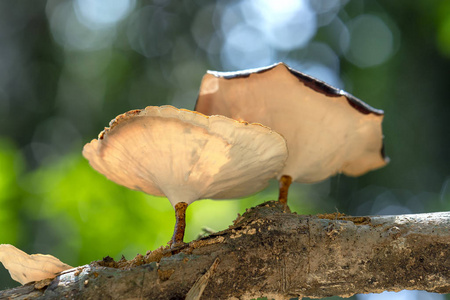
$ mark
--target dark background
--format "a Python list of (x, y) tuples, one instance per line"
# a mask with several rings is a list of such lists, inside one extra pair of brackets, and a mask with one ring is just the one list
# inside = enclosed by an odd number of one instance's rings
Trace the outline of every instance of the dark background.
[[(290, 195), (291, 208), (299, 213), (340, 212), (353, 215), (419, 213), (450, 210), (450, 103), (448, 93), (450, 58), (450, 1), (368, 1), (308, 0), (174, 1), (167, 0), (147, 1), (128, 0), (100, 1), (0, 1), (0, 243), (10, 243), (29, 253), (49, 253), (74, 266), (85, 264), (109, 255), (117, 259), (123, 254), (128, 258), (163, 245), (170, 239), (174, 222), (174, 213), (169, 201), (126, 189), (108, 181), (92, 169), (81, 155), (83, 145), (93, 139), (118, 114), (144, 106), (169, 104), (193, 110), (201, 79), (206, 70), (235, 70), (268, 65), (280, 61), (347, 91), (374, 107), (386, 111), (383, 125), (386, 153), (392, 159), (388, 166), (357, 178), (338, 176), (314, 185), (293, 184)], [(225, 229), (236, 216), (247, 208), (277, 197), (277, 183), (273, 182), (270, 188), (245, 200), (195, 202), (188, 210), (187, 240), (195, 239), (205, 226), (217, 230)], [(0, 266), (0, 289), (18, 286)], [(418, 299), (426, 294), (410, 294)], [(444, 299), (427, 294), (432, 299)]]

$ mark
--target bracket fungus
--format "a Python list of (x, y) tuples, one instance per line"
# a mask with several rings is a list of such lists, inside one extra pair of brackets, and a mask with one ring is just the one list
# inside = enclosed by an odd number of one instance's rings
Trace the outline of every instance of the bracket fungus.
[(101, 132), (97, 138), (84, 146), (83, 153), (93, 168), (118, 184), (156, 196), (166, 196), (176, 210), (176, 223), (171, 246), (183, 243), (185, 224), (185, 211), (188, 205), (199, 199), (229, 199), (242, 197), (258, 192), (267, 186), (269, 179), (275, 178), (284, 165), (287, 155), (286, 141), (281, 135), (262, 125), (236, 121), (223, 116), (206, 116), (202, 114), (169, 106), (149, 107), (142, 110), (134, 110), (120, 115), (110, 122), (110, 127)]
[(373, 108), (346, 92), (335, 88), (321, 81), (293, 69), (283, 63), (279, 63), (266, 67), (234, 72), (226, 72), (208, 71), (202, 81), (195, 110), (208, 115), (220, 114), (234, 119), (260, 123), (269, 127), (283, 135), (288, 143), (289, 155), (284, 168), (279, 175), (280, 187), (279, 201), (283, 203), (287, 202), (287, 192), (291, 181), (310, 183), (321, 181), (337, 173), (342, 173), (352, 176), (358, 176), (387, 164), (388, 158), (384, 156), (382, 128), (383, 111)]

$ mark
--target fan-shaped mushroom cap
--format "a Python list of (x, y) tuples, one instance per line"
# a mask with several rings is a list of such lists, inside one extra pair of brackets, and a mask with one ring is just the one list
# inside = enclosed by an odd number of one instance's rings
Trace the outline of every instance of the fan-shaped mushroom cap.
[(375, 109), (349, 94), (330, 86), (323, 82), (292, 69), (282, 62), (265, 68), (234, 72), (221, 72), (209, 71), (203, 78), (196, 106), (196, 110), (207, 115), (220, 114), (234, 119), (260, 123), (269, 127), (283, 135), (287, 140), (289, 155), (286, 165), (279, 175), (290, 175), (294, 181), (309, 183), (320, 181), (339, 172), (354, 176), (362, 175), (370, 170), (384, 166), (387, 162), (383, 149), (381, 124), (383, 117), (383, 111)]
[(83, 154), (89, 161), (92, 167), (109, 179), (128, 188), (142, 191), (157, 196), (167, 196), (174, 207), (179, 201), (189, 204), (198, 199), (227, 199), (241, 197), (257, 192), (267, 186), (269, 178), (274, 178), (282, 168), (287, 157), (287, 149), (285, 139), (277, 133), (262, 125), (236, 121), (223, 116), (206, 116), (199, 113), (167, 106), (160, 107), (148, 107), (142, 110), (134, 110), (118, 116), (110, 124), (99, 136), (98, 140), (93, 140), (84, 147)]

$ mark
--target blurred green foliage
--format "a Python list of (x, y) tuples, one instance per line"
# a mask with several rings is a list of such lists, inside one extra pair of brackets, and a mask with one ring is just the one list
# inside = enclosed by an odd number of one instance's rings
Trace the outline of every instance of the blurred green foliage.
[(7, 229), (9, 230), (2, 230), (2, 243), (8, 243), (13, 244), (17, 243), (20, 224), (20, 219), (19, 217), (22, 199), (20, 193), (20, 188), (18, 185), (18, 176), (21, 171), (22, 163), (20, 153), (15, 149), (13, 145), (5, 140), (0, 140), (0, 208), (0, 228)]
[[(293, 184), (290, 193), (290, 205), (293, 210), (302, 213), (333, 212), (337, 210), (350, 214), (381, 214), (414, 213), (450, 210), (450, 103), (447, 89), (450, 66), (450, 6), (445, 0), (422, 2), (357, 0), (343, 1), (280, 1), (275, 8), (267, 1), (133, 1), (110, 1), (101, 11), (88, 1), (35, 0), (31, 6), (27, 1), (0, 2), (0, 243), (11, 243), (29, 253), (49, 253), (74, 266), (88, 263), (108, 255), (118, 259), (123, 255), (129, 258), (165, 244), (170, 240), (174, 223), (174, 212), (168, 200), (125, 189), (111, 182), (93, 170), (81, 155), (82, 146), (93, 138), (117, 115), (131, 109), (167, 104), (193, 109), (200, 81), (207, 69), (230, 70), (261, 66), (280, 61), (345, 89), (374, 107), (384, 109), (386, 114), (383, 126), (387, 154), (392, 160), (388, 166), (358, 178), (338, 176), (314, 185)], [(223, 231), (244, 209), (277, 197), (277, 183), (273, 181), (269, 188), (246, 199), (235, 201), (197, 201), (188, 208), (186, 241), (202, 233), (202, 226)], [(19, 285), (10, 279), (6, 271), (0, 266), (0, 289)]]

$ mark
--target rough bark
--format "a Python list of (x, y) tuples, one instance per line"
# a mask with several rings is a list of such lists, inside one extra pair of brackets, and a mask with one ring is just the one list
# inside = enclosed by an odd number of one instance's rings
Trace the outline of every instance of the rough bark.
[(450, 212), (440, 213), (390, 216), (352, 217), (337, 214), (310, 216), (303, 216), (284, 211), (283, 206), (275, 202), (269, 202), (249, 210), (238, 218), (230, 228), (174, 249), (161, 248), (129, 261), (122, 260), (118, 262), (108, 259), (66, 271), (54, 279), (0, 292), (0, 298), (27, 299), (43, 298), (48, 299), (72, 298), (93, 299), (123, 299), (128, 298), (153, 299), (248, 299), (263, 296), (278, 299), (307, 296), (320, 298), (335, 295), (347, 297), (357, 293), (378, 293), (384, 291), (399, 291), (405, 289), (423, 290), (440, 293), (450, 293)]

